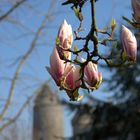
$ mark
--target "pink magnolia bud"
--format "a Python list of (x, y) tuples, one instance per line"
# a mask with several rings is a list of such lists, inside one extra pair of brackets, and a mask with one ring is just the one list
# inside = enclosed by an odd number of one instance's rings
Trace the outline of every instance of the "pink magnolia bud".
[(140, 0), (131, 0), (132, 7), (133, 11), (133, 15), (134, 19), (138, 22), (140, 22)]
[(121, 35), (123, 47), (124, 47), (124, 51), (126, 56), (128, 60), (135, 61), (136, 61), (137, 49), (137, 42), (135, 37), (131, 31), (123, 25), (122, 26)]
[(59, 40), (58, 43), (56, 43), (57, 48), (60, 58), (63, 59), (65, 58), (70, 59), (71, 55), (71, 52), (67, 51), (66, 50), (71, 48), (73, 40), (72, 28), (71, 25), (68, 24), (66, 20), (64, 20), (64, 21), (60, 27), (57, 38)]
[[(86, 83), (91, 87), (88, 88), (95, 90), (93, 89), (97, 89), (101, 83), (102, 81), (102, 74), (98, 72), (97, 66), (98, 65), (92, 62), (90, 60), (86, 66), (85, 65), (84, 72), (84, 79)], [(78, 60), (81, 62), (85, 62), (86, 60), (82, 58), (79, 56), (78, 55)]]
[(67, 93), (67, 94), (71, 100), (75, 101), (76, 100), (79, 98), (78, 95), (79, 97), (77, 89), (79, 88), (81, 83), (80, 76), (80, 68), (76, 67), (73, 65), (69, 64), (66, 69), (68, 69), (64, 78), (62, 86), (63, 86)]
[[(81, 80), (80, 82), (79, 78), (80, 80), (80, 68), (79, 67), (75, 67), (74, 65), (69, 64), (69, 67), (68, 65), (66, 69), (69, 69), (69, 72), (67, 72), (63, 82), (63, 86), (70, 91), (72, 91), (79, 87), (80, 87)], [(70, 67), (72, 68), (69, 68)]]
[(102, 81), (102, 77), (101, 73), (99, 73), (97, 68), (97, 64), (94, 63), (90, 61), (91, 62), (87, 62), (89, 63), (85, 66), (84, 72), (85, 74), (85, 79), (86, 83), (90, 86), (91, 90), (92, 88), (93, 90), (98, 88)]
[(58, 86), (60, 86), (61, 82), (61, 79), (64, 73), (65, 67), (66, 64), (65, 64), (63, 60), (60, 59), (58, 52), (56, 48), (54, 48), (53, 52), (50, 57), (50, 69), (48, 66), (47, 69), (48, 71), (52, 77), (55, 81)]

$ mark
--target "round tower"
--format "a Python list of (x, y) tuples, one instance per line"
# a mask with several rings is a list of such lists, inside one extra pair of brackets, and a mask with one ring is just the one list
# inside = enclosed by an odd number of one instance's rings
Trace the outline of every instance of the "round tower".
[(55, 94), (51, 91), (49, 86), (46, 84), (44, 84), (40, 89), (38, 92), (37, 96), (35, 100), (34, 110), (33, 127), (33, 140), (58, 140), (59, 137), (63, 137), (64, 136), (63, 131), (64, 131), (63, 124), (64, 119), (63, 118), (63, 108), (59, 101), (59, 100), (56, 94)]

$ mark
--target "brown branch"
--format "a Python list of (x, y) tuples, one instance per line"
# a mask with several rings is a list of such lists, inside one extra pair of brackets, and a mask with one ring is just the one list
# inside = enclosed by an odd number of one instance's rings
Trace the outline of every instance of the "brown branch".
[(22, 0), (18, 2), (17, 1), (15, 5), (12, 6), (14, 7), (12, 7), (5, 13), (1, 16), (0, 17), (0, 21), (2, 21), (4, 19), (8, 16), (10, 15), (8, 14), (10, 14), (22, 4), (27, 0)]
[(91, 28), (91, 33), (95, 33), (93, 32), (97, 30), (96, 27), (95, 13), (95, 0), (91, 0), (90, 3), (91, 1), (91, 17), (92, 21)]
[(110, 33), (107, 32), (107, 30), (99, 30), (98, 28), (97, 32), (100, 33), (108, 35), (110, 37), (112, 37)]
[[(42, 22), (40, 27), (38, 29), (35, 35), (31, 44), (31, 46), (28, 51), (27, 51), (23, 57), (20, 61), (16, 69), (15, 73), (11, 82), (10, 90), (9, 93), (7, 101), (0, 115), (0, 121), (2, 121), (9, 107), (9, 106), (11, 103), (13, 97), (16, 84), (16, 83), (18, 79), (23, 66), (26, 61), (36, 46), (37, 42), (37, 41), (43, 30), (46, 26), (46, 24), (49, 18), (50, 18), (51, 12), (53, 12), (53, 11), (50, 7), (49, 9), (49, 10), (47, 14)], [(51, 2), (50, 6), (51, 8), (52, 7), (52, 3), (53, 3), (55, 2)]]
[(24, 110), (29, 104), (30, 102), (36, 94), (31, 95), (33, 96), (28, 97), (28, 98), (22, 106), (21, 108), (15, 116), (7, 122), (0, 127), (0, 133), (2, 131), (7, 127), (16, 121)]

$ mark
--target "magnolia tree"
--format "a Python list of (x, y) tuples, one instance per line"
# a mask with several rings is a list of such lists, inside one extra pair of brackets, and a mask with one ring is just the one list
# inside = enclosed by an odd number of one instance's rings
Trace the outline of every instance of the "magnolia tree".
[[(65, 19), (59, 29), (58, 34), (56, 38), (55, 46), (52, 53), (50, 57), (50, 67), (46, 67), (48, 71), (56, 83), (60, 88), (60, 90), (65, 90), (71, 101), (77, 101), (81, 100), (83, 96), (78, 93), (80, 88), (87, 90), (89, 92), (98, 89), (102, 81), (103, 74), (98, 71), (98, 65), (102, 59), (106, 63), (107, 67), (124, 67), (132, 65), (136, 62), (137, 50), (137, 42), (135, 37), (133, 33), (124, 25), (121, 26), (121, 39), (123, 46), (118, 52), (120, 53), (116, 56), (114, 50), (113, 43), (118, 41), (113, 36), (115, 31), (116, 25), (115, 19), (112, 19), (110, 26), (105, 30), (99, 29), (96, 24), (95, 13), (95, 5), (98, 0), (68, 0), (61, 5), (67, 5), (71, 4), (72, 6), (71, 8), (79, 20), (79, 27), (75, 30), (73, 36), (73, 31), (71, 26)], [(85, 5), (85, 3), (89, 3), (91, 6), (91, 24), (90, 29), (87, 35), (83, 37), (79, 36), (79, 32), (83, 31), (84, 26), (83, 28), (82, 24), (84, 19), (82, 10)], [(140, 0), (132, 0), (133, 18), (132, 20), (129, 19), (125, 17), (122, 18), (125, 20), (136, 28), (140, 28)], [(106, 46), (107, 42), (112, 43), (112, 48), (108, 56), (104, 56), (99, 50), (98, 47), (99, 45)], [(82, 48), (78, 49), (78, 48), (75, 44), (72, 50), (73, 39), (80, 41), (84, 41)], [(107, 38), (100, 39), (98, 34), (105, 34)], [(84, 59), (82, 55), (82, 54), (85, 54)], [(72, 54), (75, 57), (71, 57)], [(90, 46), (92, 42), (92, 47)]]

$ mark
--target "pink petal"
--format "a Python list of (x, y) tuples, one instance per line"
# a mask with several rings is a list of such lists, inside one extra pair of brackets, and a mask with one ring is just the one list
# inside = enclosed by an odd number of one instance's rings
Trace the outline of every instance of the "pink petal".
[(71, 70), (66, 77), (64, 83), (66, 87), (70, 90), (73, 90), (80, 86), (80, 82), (79, 77), (80, 79), (80, 73), (79, 72), (80, 68), (76, 68), (74, 65)]
[(129, 56), (127, 57), (133, 60), (136, 60), (137, 50), (137, 42), (135, 37), (131, 31), (123, 25), (122, 24), (122, 29), (121, 34), (123, 46), (127, 56)]

